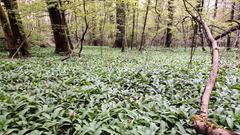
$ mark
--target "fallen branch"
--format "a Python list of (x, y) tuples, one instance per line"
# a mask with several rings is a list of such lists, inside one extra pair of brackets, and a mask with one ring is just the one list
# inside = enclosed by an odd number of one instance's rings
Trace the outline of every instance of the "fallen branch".
[[(208, 81), (201, 98), (200, 110), (200, 114), (198, 115), (193, 116), (192, 120), (193, 122), (193, 127), (196, 131), (198, 134), (207, 135), (240, 135), (239, 133), (234, 133), (236, 132), (229, 131), (219, 126), (208, 121), (208, 109), (210, 97), (216, 81), (219, 63), (219, 55), (217, 42), (215, 38), (213, 36), (209, 27), (205, 21), (204, 21), (199, 13), (187, 0), (183, 0), (186, 11), (192, 16), (192, 18), (199, 22), (200, 26), (201, 24), (205, 32), (205, 35), (207, 38), (212, 47), (212, 67), (210, 72)], [(187, 4), (191, 6), (197, 14), (197, 16), (193, 15), (193, 13), (188, 10)]]
[(202, 118), (202, 116), (198, 115), (197, 115), (192, 118), (193, 124), (193, 128), (196, 129), (197, 133), (203, 135), (239, 135), (239, 133), (235, 133), (231, 131), (225, 129), (219, 126), (207, 121), (206, 119)]
[(219, 40), (219, 39), (224, 37), (228, 35), (233, 32), (238, 31), (236, 30), (240, 30), (240, 25), (235, 25), (237, 26), (234, 26), (230, 28), (221, 34), (215, 37), (215, 40)]

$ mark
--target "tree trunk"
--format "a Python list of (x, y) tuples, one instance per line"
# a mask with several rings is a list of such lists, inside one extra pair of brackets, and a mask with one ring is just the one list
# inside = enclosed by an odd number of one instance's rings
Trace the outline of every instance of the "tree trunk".
[[(200, 29), (201, 43), (202, 47), (202, 51), (206, 52), (206, 50), (204, 46), (204, 34), (203, 29), (202, 31), (202, 26), (200, 26), (201, 29)], [(202, 5), (201, 12), (203, 12), (205, 1), (206, 0), (202, 0)]]
[(85, 28), (82, 34), (82, 36), (80, 40), (80, 46), (79, 53), (78, 54), (80, 58), (83, 50), (83, 46), (85, 38), (85, 36), (87, 33), (89, 26), (87, 18), (86, 2), (86, 0), (81, 1), (83, 2), (83, 6), (84, 18)]
[(20, 15), (17, 9), (18, 9), (18, 5), (17, 0), (5, 0), (3, 1), (7, 10), (8, 17), (11, 28), (12, 33), (14, 38), (14, 43), (17, 45), (19, 52), (15, 52), (15, 54), (14, 54), (16, 57), (20, 55), (21, 56), (26, 57), (30, 55), (29, 51), (28, 53), (29, 44), (27, 40), (27, 38), (25, 34), (23, 26)]
[(234, 47), (239, 48), (238, 43), (239, 45), (239, 41), (240, 35), (239, 31), (237, 31), (237, 36), (236, 41), (234, 45)]
[(117, 26), (117, 30), (115, 42), (114, 47), (118, 48), (122, 48), (122, 52), (123, 52), (125, 48), (124, 49), (125, 43), (125, 15), (126, 17), (125, 12), (125, 3), (123, 2), (117, 2), (116, 17)]
[(218, 4), (218, 0), (215, 0), (214, 12), (213, 16), (214, 20), (217, 16)]
[[(200, 45), (201, 45), (203, 51), (207, 51), (206, 50), (204, 47), (204, 37), (202, 29), (202, 27), (197, 21), (194, 26), (194, 29), (192, 43), (192, 47), (196, 47), (197, 45), (197, 38), (198, 32), (201, 39)], [(198, 3), (196, 7), (198, 13), (199, 12), (201, 15), (203, 10), (204, 4), (204, 0), (198, 0)]]
[(66, 34), (66, 26), (64, 25), (64, 21), (62, 17), (62, 15), (59, 9), (59, 5), (58, 1), (46, 0), (46, 2), (48, 6), (48, 10), (51, 22), (51, 24), (53, 32), (55, 43), (55, 53), (59, 53), (63, 52), (63, 53), (68, 54), (72, 51), (71, 50), (68, 43), (68, 38)]
[[(196, 21), (193, 28), (193, 32), (192, 43), (191, 48), (192, 48), (196, 47), (197, 39), (196, 40), (199, 28), (199, 23), (197, 22)], [(201, 8), (200, 10), (201, 6), (201, 0), (198, 0), (197, 3), (196, 10), (198, 10), (196, 11), (200, 13)]]
[[(74, 17), (75, 29), (74, 33), (75, 41), (79, 42), (78, 31), (78, 26), (79, 26), (78, 22), (78, 18), (76, 14), (78, 13), (74, 12)], [(78, 47), (78, 46), (77, 45), (77, 47)]]
[[(134, 47), (138, 48), (138, 38), (139, 40), (138, 36), (138, 32), (139, 24), (138, 25), (139, 21), (139, 12), (138, 5), (137, 3), (136, 12), (136, 19), (135, 30), (136, 28), (135, 37), (135, 44), (136, 46)], [(137, 2), (138, 2), (138, 1), (137, 0)]]
[[(156, 28), (157, 31), (152, 41), (153, 41), (156, 43), (152, 44), (157, 47), (160, 41), (158, 34), (159, 35), (160, 26), (161, 18), (161, 14), (157, 7), (158, 7), (158, 0), (155, 0), (155, 7), (154, 5), (155, 12), (157, 15), (155, 20), (156, 26), (157, 30)], [(155, 39), (156, 38), (157, 38), (156, 41), (154, 41)]]
[(133, 8), (133, 16), (132, 20), (133, 18), (132, 23), (132, 29), (131, 42), (131, 46), (130, 44), (132, 50), (134, 45), (135, 31), (135, 25), (136, 23), (135, 22), (136, 18), (135, 20), (136, 16), (136, 2)]
[[(204, 46), (204, 38), (203, 29), (201, 25), (199, 25), (199, 29), (201, 41), (200, 45), (201, 43), (202, 51), (204, 51), (205, 53), (206, 50)], [(199, 12), (202, 14), (204, 6), (205, 0), (200, 0), (201, 4), (201, 6)]]
[(128, 14), (129, 10), (128, 12), (129, 8), (128, 10), (129, 6), (127, 2), (125, 5), (125, 42), (124, 46), (127, 47), (129, 47), (128, 36), (128, 28), (129, 30), (128, 25), (129, 27), (128, 22)]
[[(93, 16), (92, 19), (91, 23), (92, 21), (92, 25), (91, 29), (92, 28), (91, 33), (90, 37), (91, 35), (91, 44), (95, 46), (98, 46), (98, 38), (97, 34), (98, 22), (99, 24), (97, 16)], [(96, 12), (95, 10), (94, 12)]]
[(140, 46), (139, 52), (140, 51), (144, 50), (143, 49), (144, 44), (145, 40), (145, 30), (147, 22), (147, 21), (149, 10), (151, 0), (148, 0), (146, 12), (144, 20), (144, 24), (142, 34)]
[(14, 41), (13, 33), (12, 33), (10, 24), (8, 20), (7, 16), (1, 4), (0, 5), (0, 19), (2, 27), (5, 37), (5, 38), (7, 45), (7, 49), (9, 52), (9, 57), (12, 57), (15, 53), (17, 51), (17, 47)]
[[(107, 39), (108, 43), (109, 44), (113, 44), (113, 47), (115, 47), (115, 44), (113, 42), (115, 41), (115, 37), (116, 37), (112, 29), (111, 28), (110, 34), (108, 36), (108, 41)], [(109, 13), (108, 18), (110, 26), (111, 25), (115, 25), (115, 18), (113, 14), (111, 13)]]
[(102, 46), (106, 44), (105, 41), (105, 29), (107, 17), (106, 6), (105, 2), (104, 5), (104, 16), (102, 22), (101, 20), (100, 33), (101, 33), (100, 38), (100, 45)]
[[(64, 27), (65, 27), (67, 37), (69, 46), (72, 51), (74, 48), (74, 46), (73, 46), (70, 34), (69, 28), (67, 24), (65, 13), (65, 12), (63, 9), (61, 12), (61, 15)], [(62, 7), (62, 5), (61, 0), (59, 0), (59, 1)]]
[(173, 23), (174, 9), (173, 4), (174, 0), (168, 0), (168, 21), (166, 33), (166, 38), (165, 47), (171, 47), (172, 41), (172, 35), (173, 37), (172, 31)]
[[(228, 51), (231, 50), (232, 46), (231, 41), (231, 35), (229, 34), (227, 38), (227, 49)], [(232, 5), (231, 11), (230, 20), (233, 20), (234, 19), (234, 15), (235, 11), (234, 12), (235, 8), (235, 2), (233, 2)]]

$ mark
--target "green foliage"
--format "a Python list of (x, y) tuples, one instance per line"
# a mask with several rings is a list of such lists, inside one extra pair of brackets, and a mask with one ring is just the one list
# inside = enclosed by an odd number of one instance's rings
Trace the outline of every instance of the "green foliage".
[[(0, 133), (11, 134), (45, 135), (56, 134), (79, 134), (83, 135), (96, 134), (151, 135), (159, 134), (160, 135), (192, 135), (196, 133), (191, 129), (190, 117), (196, 113), (199, 107), (199, 101), (201, 93), (205, 85), (210, 67), (210, 57), (204, 53), (198, 51), (194, 59), (193, 66), (190, 70), (187, 67), (189, 56), (184, 50), (179, 49), (177, 53), (166, 50), (156, 51), (149, 51), (142, 54), (138, 52), (131, 52), (121, 53), (116, 50), (108, 48), (96, 48), (88, 47), (84, 49), (84, 54), (83, 58), (72, 58), (65, 62), (61, 62), (59, 56), (50, 56), (52, 50), (44, 50), (37, 48), (33, 49), (35, 56), (26, 60), (0, 60)], [(229, 68), (221, 68), (216, 86), (211, 99), (210, 110), (210, 119), (231, 129), (240, 131), (240, 107), (239, 103), (240, 99), (239, 89), (240, 77), (240, 69), (235, 67)]]

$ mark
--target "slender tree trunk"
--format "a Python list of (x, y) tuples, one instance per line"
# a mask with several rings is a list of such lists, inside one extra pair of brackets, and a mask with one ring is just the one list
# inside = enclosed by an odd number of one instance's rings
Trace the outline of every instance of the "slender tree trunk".
[(85, 27), (84, 32), (83, 30), (82, 36), (80, 40), (80, 46), (79, 53), (78, 54), (80, 58), (83, 50), (83, 48), (85, 38), (85, 36), (87, 33), (89, 27), (87, 17), (86, 2), (86, 0), (82, 0), (83, 4), (84, 19)]
[[(102, 26), (101, 25), (100, 23), (102, 22), (100, 22), (98, 17), (96, 16), (97, 15), (93, 16), (91, 21), (92, 25), (92, 27), (90, 28), (92, 28), (90, 32), (91, 32), (91, 36), (90, 34), (91, 40), (91, 44), (95, 46), (98, 46), (99, 44), (99, 35), (97, 34), (98, 32), (98, 28)], [(97, 6), (96, 1), (96, 0), (91, 1), (93, 2), (94, 6)], [(97, 12), (97, 10), (95, 9), (93, 9), (93, 12)]]
[[(111, 31), (108, 37), (108, 41), (110, 38), (110, 42), (107, 43), (114, 44), (113, 47), (115, 47), (115, 44), (113, 42), (115, 41), (115, 37), (116, 37), (113, 31)], [(110, 13), (109, 18), (109, 24), (111, 25), (115, 25), (115, 20), (114, 15)]]
[(53, 32), (55, 43), (55, 53), (59, 53), (63, 52), (63, 53), (67, 54), (71, 53), (71, 50), (68, 44), (68, 38), (66, 34), (66, 30), (62, 16), (62, 15), (59, 9), (59, 5), (58, 1), (46, 0), (46, 2), (48, 6), (48, 10), (51, 22), (51, 24)]
[(218, 4), (218, 0), (215, 0), (215, 4), (213, 17), (215, 19), (217, 16)]
[(197, 39), (197, 34), (199, 26), (196, 22), (194, 25), (193, 32), (192, 43), (191, 48), (197, 47), (196, 46), (196, 41), (197, 43), (196, 39), (197, 41), (196, 37)]
[[(194, 29), (192, 43), (192, 47), (196, 47), (197, 43), (197, 36), (199, 32), (200, 39), (201, 37), (201, 41), (200, 43), (203, 51), (207, 51), (206, 50), (204, 47), (204, 37), (202, 29), (202, 27), (197, 21), (194, 26)], [(204, 5), (204, 0), (198, 0), (198, 3), (196, 8), (198, 13), (202, 14)]]
[(125, 35), (124, 39), (125, 37), (125, 42), (124, 47), (129, 47), (128, 40), (128, 11), (129, 13), (128, 8), (129, 8), (127, 3), (126, 5), (125, 3)]
[(75, 36), (75, 41), (79, 42), (78, 31), (78, 24), (79, 26), (78, 22), (78, 18), (76, 14), (78, 13), (74, 12), (74, 17), (75, 27), (74, 38)]
[[(204, 30), (200, 29), (200, 35), (201, 41), (202, 51), (205, 52), (206, 52), (206, 50), (204, 46), (204, 36), (203, 31)], [(201, 26), (200, 25), (200, 27), (201, 27)]]
[[(231, 35), (229, 34), (227, 38), (227, 49), (228, 51), (231, 50), (232, 46), (231, 39)], [(233, 20), (234, 18), (234, 14), (235, 10), (234, 12), (235, 8), (235, 2), (233, 2), (232, 5), (231, 11), (230, 20)]]
[(151, 0), (148, 0), (146, 12), (144, 20), (144, 24), (142, 33), (140, 47), (139, 51), (143, 51), (144, 44), (145, 40), (145, 31), (148, 17), (149, 9)]
[(65, 11), (62, 11), (62, 14), (61, 12), (63, 24), (65, 26), (66, 32), (67, 37), (69, 46), (72, 51), (74, 48), (71, 38), (71, 37), (68, 25), (67, 24), (65, 13)]
[(91, 44), (95, 46), (98, 46), (98, 38), (96, 34), (97, 33), (98, 21), (97, 17), (95, 16), (93, 16), (92, 21), (92, 26), (93, 24), (91, 34), (91, 40), (92, 38)]
[[(203, 28), (200, 24), (199, 27), (199, 29), (201, 41), (202, 52), (203, 50), (205, 53), (206, 50), (204, 46), (204, 37)], [(205, 0), (200, 0), (201, 4), (201, 6), (199, 11), (202, 15), (203, 11), (205, 2)]]
[(100, 39), (101, 37), (100, 41), (100, 45), (103, 46), (105, 43), (106, 45), (105, 40), (105, 29), (107, 17), (106, 9), (106, 5), (104, 2), (104, 17), (102, 21), (102, 25), (100, 27), (100, 32), (101, 34)]
[(234, 47), (239, 48), (239, 47), (238, 44), (239, 46), (239, 41), (240, 35), (239, 31), (237, 31), (237, 37), (236, 41), (234, 45)]
[[(191, 44), (192, 49), (194, 47), (196, 47), (197, 39), (196, 40), (198, 33), (199, 27), (199, 23), (197, 22), (195, 22), (193, 29), (192, 46)], [(200, 10), (201, 6), (201, 0), (198, 0), (197, 3), (196, 9), (198, 13), (199, 12), (200, 13), (201, 8)]]
[(7, 49), (9, 52), (9, 57), (12, 57), (15, 53), (17, 51), (17, 47), (14, 41), (13, 33), (12, 33), (10, 24), (8, 20), (7, 16), (1, 4), (0, 5), (0, 19), (2, 27), (5, 37), (5, 38), (7, 45)]
[(31, 54), (28, 52), (29, 44), (27, 38), (25, 34), (23, 26), (20, 15), (17, 9), (18, 9), (18, 5), (17, 0), (5, 0), (3, 1), (7, 10), (8, 17), (12, 32), (14, 39), (14, 43), (17, 44), (19, 52), (15, 52), (14, 56), (15, 54), (16, 58), (18, 55), (25, 57), (29, 56)]
[[(157, 48), (158, 43), (159, 45), (160, 40), (158, 36), (159, 34), (160, 25), (161, 19), (160, 21), (161, 17), (161, 14), (157, 7), (158, 7), (158, 0), (155, 0), (155, 4), (154, 8), (157, 15), (156, 20), (155, 18), (156, 22), (155, 20), (156, 23), (157, 31), (155, 35), (155, 38), (157, 38), (157, 40), (155, 44), (154, 44)], [(153, 40), (155, 40), (154, 38)]]
[(173, 37), (172, 31), (173, 23), (174, 9), (173, 4), (174, 0), (168, 0), (168, 21), (166, 33), (166, 39), (165, 46), (167, 47), (171, 47), (172, 41), (172, 35)]
[(118, 48), (122, 48), (122, 52), (124, 51), (125, 47), (125, 15), (126, 17), (125, 12), (125, 3), (123, 2), (117, 2), (116, 17), (117, 26), (117, 30), (115, 42), (114, 47)]
[(136, 22), (135, 26), (136, 30), (135, 35), (135, 40), (136, 48), (138, 48), (138, 32), (139, 24), (138, 26), (139, 20), (139, 14), (138, 5), (137, 3), (136, 12)]
[(130, 44), (132, 50), (134, 45), (135, 31), (135, 22), (136, 18), (135, 20), (136, 16), (136, 2), (135, 5), (133, 8), (133, 16), (132, 20), (133, 18), (132, 23), (132, 29), (131, 42), (131, 46)]

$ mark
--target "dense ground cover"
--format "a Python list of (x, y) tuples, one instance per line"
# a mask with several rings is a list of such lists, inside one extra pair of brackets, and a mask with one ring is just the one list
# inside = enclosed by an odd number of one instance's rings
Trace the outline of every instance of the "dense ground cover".
[[(0, 59), (0, 133), (11, 134), (27, 134), (31, 135), (48, 134), (73, 134), (90, 135), (95, 134), (148, 135), (176, 135), (194, 135), (195, 133), (190, 126), (190, 117), (198, 111), (200, 96), (204, 88), (210, 66), (210, 56), (206, 53), (198, 51), (194, 57), (192, 68), (188, 68), (189, 56), (189, 51), (185, 52), (182, 48), (171, 51), (164, 49), (148, 51), (142, 54), (136, 51), (132, 51), (121, 53), (117, 50), (109, 48), (102, 49), (94, 47), (86, 47), (82, 58), (72, 58), (66, 61), (62, 62), (60, 57), (51, 53), (52, 49), (46, 49), (34, 48), (33, 57), (26, 59), (11, 60), (7, 59)], [(218, 80), (211, 99), (210, 110), (210, 118), (219, 124), (236, 131), (240, 131), (240, 68), (236, 67), (233, 63), (235, 56), (231, 55), (228, 60), (221, 60), (222, 65), (219, 74)], [(2, 53), (1, 56), (6, 54)]]

